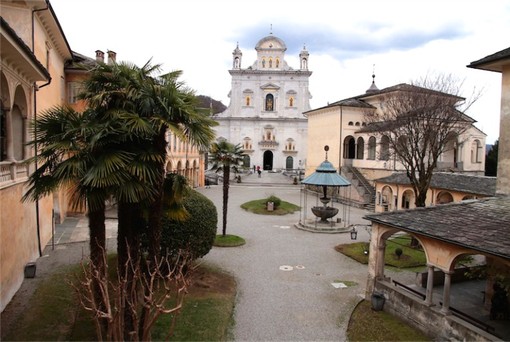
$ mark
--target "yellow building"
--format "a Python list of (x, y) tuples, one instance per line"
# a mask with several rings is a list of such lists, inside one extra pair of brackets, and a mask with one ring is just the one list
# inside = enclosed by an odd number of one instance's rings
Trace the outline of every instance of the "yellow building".
[(0, 76), (1, 80), (0, 117), (0, 309), (3, 310), (20, 286), (24, 277), (24, 268), (27, 263), (35, 261), (42, 254), (42, 250), (52, 236), (52, 222), (53, 198), (48, 197), (36, 202), (21, 203), (21, 199), (25, 191), (25, 182), (35, 166), (26, 164), (27, 159), (34, 156), (35, 151), (24, 144), (30, 140), (29, 130), (30, 124), (38, 113), (53, 106), (61, 104), (65, 97), (65, 79), (64, 64), (72, 58), (72, 52), (51, 5), (44, 0), (16, 1), (1, 0), (0, 5), (1, 14), (0, 49), (1, 63)]
[[(452, 202), (457, 202), (494, 196), (496, 192), (496, 177), (490, 177), (469, 175), (457, 173), (452, 173), (438, 172), (433, 174), (430, 186), (427, 193), (426, 206), (444, 204)], [(414, 191), (406, 174), (402, 172), (398, 172), (389, 176), (381, 178), (375, 180), (375, 189), (376, 193), (375, 212), (379, 212), (410, 209), (416, 208)]]
[(176, 173), (186, 177), (189, 185), (194, 188), (205, 186), (205, 152), (200, 150), (191, 144), (180, 139), (174, 134), (169, 131), (167, 134), (167, 161), (165, 169), (170, 173)]

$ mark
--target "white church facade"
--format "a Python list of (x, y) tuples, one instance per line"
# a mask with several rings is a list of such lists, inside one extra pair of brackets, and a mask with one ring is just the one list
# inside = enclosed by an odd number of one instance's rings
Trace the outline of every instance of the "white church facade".
[(258, 41), (255, 47), (257, 54), (257, 60), (250, 66), (242, 69), (242, 53), (238, 45), (233, 52), (233, 66), (229, 72), (232, 78), (229, 96), (230, 104), (224, 112), (216, 114), (214, 118), (219, 124), (216, 128), (217, 140), (225, 139), (232, 144), (240, 144), (247, 156), (244, 165), (251, 168), (258, 166), (262, 169), (278, 171), (303, 168), (305, 164), (307, 137), (307, 120), (303, 113), (310, 110), (309, 76), (313, 73), (308, 70), (308, 62), (309, 54), (304, 46), (299, 55), (300, 64), (297, 70), (288, 65), (285, 59), (286, 46), (283, 40), (271, 34)]

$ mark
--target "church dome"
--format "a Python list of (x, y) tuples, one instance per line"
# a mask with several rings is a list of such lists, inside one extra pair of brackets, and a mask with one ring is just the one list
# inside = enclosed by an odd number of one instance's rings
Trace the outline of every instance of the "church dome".
[(277, 37), (272, 35), (269, 35), (259, 40), (255, 47), (255, 50), (260, 51), (260, 50), (271, 49), (285, 51), (287, 50), (286, 43), (285, 45), (284, 41)]

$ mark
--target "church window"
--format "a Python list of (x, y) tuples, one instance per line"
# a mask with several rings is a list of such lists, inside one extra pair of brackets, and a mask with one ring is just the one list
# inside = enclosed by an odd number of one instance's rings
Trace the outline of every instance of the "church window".
[(307, 59), (305, 58), (304, 57), (301, 61), (301, 69), (307, 69)]
[(272, 94), (268, 94), (267, 96), (266, 94), (265, 105), (265, 110), (268, 111), (273, 111), (274, 109), (274, 96)]
[(371, 160), (375, 160), (376, 152), (376, 138), (373, 136), (371, 136), (368, 141), (368, 157), (367, 159)]
[(239, 57), (235, 57), (234, 62), (234, 68), (239, 68), (240, 66), (240, 62)]

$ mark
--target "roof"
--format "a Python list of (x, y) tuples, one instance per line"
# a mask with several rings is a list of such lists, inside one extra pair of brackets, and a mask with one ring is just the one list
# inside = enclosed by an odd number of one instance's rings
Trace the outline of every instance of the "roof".
[(503, 66), (510, 64), (510, 47), (487, 56), (483, 58), (476, 61), (471, 62), (467, 67), (472, 68), (498, 72), (502, 72)]
[(68, 61), (66, 64), (65, 69), (67, 70), (71, 69), (80, 70), (84, 70), (84, 67), (85, 68), (89, 69), (94, 67), (98, 64), (96, 60), (79, 53), (72, 51), (72, 56), (73, 56), (72, 60)]
[[(341, 100), (331, 103), (326, 106), (318, 108), (321, 109), (331, 107), (342, 106), (351, 107), (376, 108), (365, 101), (367, 99), (375, 96), (379, 96), (388, 93), (399, 91), (416, 91), (445, 96), (449, 96), (459, 99), (457, 100), (462, 100), (465, 98), (445, 93), (417, 86), (404, 83), (395, 85), (378, 90), (377, 87), (373, 87), (371, 86), (367, 92), (359, 95)], [(313, 109), (304, 113), (309, 113), (318, 109)], [(470, 120), (475, 121), (466, 115)]]
[(406, 210), (367, 215), (363, 218), (373, 222), (400, 229), (407, 232), (415, 233), (481, 252), (510, 259), (510, 196), (499, 196), (487, 198)]
[[(4, 41), (8, 37), (4, 37), (4, 30), (9, 37), (13, 44), (17, 46), (25, 55), (28, 60), (32, 65), (38, 75), (34, 77), (38, 80), (39, 75), (43, 76), (46, 80), (50, 80), (51, 76), (48, 71), (37, 58), (33, 52), (17, 34), (4, 18), (0, 16), (0, 26), (2, 30), (2, 37), (1, 42), (2, 48), (6, 54), (10, 52), (8, 49), (11, 43), (6, 40)], [(18, 63), (24, 63), (25, 59), (17, 55)], [(27, 68), (31, 68), (29, 65)]]
[(339, 174), (337, 172), (334, 166), (327, 160), (324, 160), (320, 165), (315, 172), (301, 181), (302, 184), (312, 185), (327, 186), (332, 186), (337, 187), (348, 186), (352, 184)]
[[(455, 173), (437, 172), (432, 175), (430, 187), (432, 188), (456, 191), (489, 196), (494, 196), (496, 193), (496, 177), (477, 176)], [(405, 172), (398, 172), (388, 176), (374, 180), (379, 183), (410, 185), (410, 181)]]

